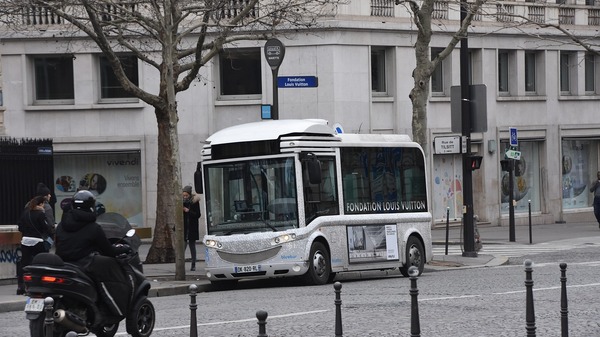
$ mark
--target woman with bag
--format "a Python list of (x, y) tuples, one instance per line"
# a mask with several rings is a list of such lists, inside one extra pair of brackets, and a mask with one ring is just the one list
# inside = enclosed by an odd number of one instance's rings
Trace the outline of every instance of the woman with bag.
[(17, 294), (20, 295), (25, 293), (23, 281), (23, 268), (31, 264), (35, 255), (44, 252), (49, 252), (51, 244), (51, 230), (50, 226), (47, 222), (44, 208), (45, 196), (36, 196), (27, 204), (23, 213), (18, 223), (18, 230), (22, 233), (21, 248), (21, 258), (20, 265), (17, 269), (18, 285)]

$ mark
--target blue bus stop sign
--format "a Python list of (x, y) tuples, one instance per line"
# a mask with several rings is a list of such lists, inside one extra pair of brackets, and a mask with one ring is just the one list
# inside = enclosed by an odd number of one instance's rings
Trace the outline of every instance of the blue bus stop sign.
[(511, 127), (509, 127), (510, 139), (510, 146), (518, 146), (518, 139), (517, 132), (517, 128)]

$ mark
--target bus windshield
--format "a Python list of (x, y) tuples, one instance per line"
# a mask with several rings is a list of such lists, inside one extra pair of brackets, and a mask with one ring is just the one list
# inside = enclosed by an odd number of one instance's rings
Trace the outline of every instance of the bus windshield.
[(257, 232), (285, 230), (298, 227), (298, 206), (296, 190), (295, 165), (294, 158), (288, 157), (211, 164), (205, 166), (205, 194), (208, 219), (207, 234), (216, 235), (247, 234)]

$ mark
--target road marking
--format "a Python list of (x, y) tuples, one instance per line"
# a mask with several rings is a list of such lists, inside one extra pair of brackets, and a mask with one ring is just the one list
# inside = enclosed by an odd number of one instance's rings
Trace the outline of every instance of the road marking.
[[(256, 317), (252, 318), (235, 320), (222, 321), (202, 323), (197, 324), (198, 327), (203, 326), (221, 325), (228, 324), (250, 322), (257, 321)], [(311, 311), (292, 313), (279, 315), (269, 316), (268, 318), (269, 320), (277, 318), (284, 318), (296, 316), (315, 314), (331, 311), (332, 310), (315, 310)], [(191, 325), (185, 325), (181, 326), (177, 326), (161, 328), (154, 328), (153, 332), (160, 331), (176, 330), (185, 329), (189, 329)], [(117, 333), (116, 335), (129, 335), (125, 332), (121, 333)]]
[[(468, 295), (446, 296), (442, 297), (422, 298), (417, 299), (419, 302), (430, 301), (440, 301), (460, 299), (471, 298), (483, 297), (489, 295), (497, 295), (495, 296), (509, 295), (525, 293), (527, 289), (522, 289), (524, 290), (519, 290), (502, 292), (498, 292), (486, 294)], [(589, 284), (571, 285), (567, 285), (567, 288), (577, 288), (592, 287), (596, 287), (600, 286), (600, 283), (591, 283)], [(536, 288), (533, 289), (534, 292), (554, 290), (561, 289), (561, 286), (552, 286), (554, 287)]]

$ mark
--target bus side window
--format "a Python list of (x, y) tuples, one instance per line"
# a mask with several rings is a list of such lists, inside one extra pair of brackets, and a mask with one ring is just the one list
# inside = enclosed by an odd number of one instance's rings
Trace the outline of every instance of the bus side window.
[(322, 178), (320, 184), (310, 184), (308, 174), (307, 165), (303, 165), (304, 198), (306, 221), (307, 224), (318, 216), (339, 214), (339, 210), (336, 185), (335, 167), (333, 158), (329, 158), (321, 157), (321, 176)]

